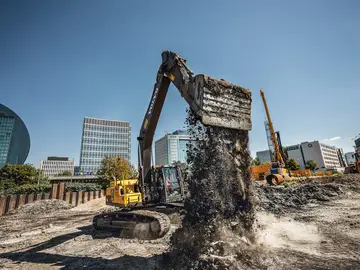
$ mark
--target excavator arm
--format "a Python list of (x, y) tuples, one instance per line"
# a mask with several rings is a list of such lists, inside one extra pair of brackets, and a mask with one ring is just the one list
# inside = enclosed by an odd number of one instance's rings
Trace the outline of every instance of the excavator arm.
[(170, 51), (164, 51), (162, 54), (162, 63), (159, 67), (150, 103), (147, 110), (143, 121), (138, 139), (139, 143), (139, 156), (140, 186), (144, 187), (145, 182), (149, 181), (151, 165), (152, 149), (153, 138), (170, 83), (172, 82), (179, 91), (181, 95), (200, 119), (204, 125), (217, 126), (233, 129), (250, 131), (252, 127), (251, 120), (251, 92), (244, 88), (232, 84), (226, 81), (217, 79), (201, 74), (194, 76), (192, 70), (186, 65), (186, 60), (179, 55)]
[[(170, 219), (166, 214), (150, 210), (146, 207), (151, 207), (151, 163), (153, 138), (170, 83), (173, 83), (192, 110), (197, 115), (204, 125), (217, 126), (225, 128), (241, 130), (251, 130), (251, 91), (231, 84), (223, 80), (218, 80), (201, 74), (195, 76), (187, 65), (186, 60), (177, 54), (169, 51), (163, 51), (162, 56), (162, 62), (158, 70), (155, 84), (150, 102), (143, 121), (138, 139), (139, 143), (139, 179), (135, 188), (140, 187), (140, 192), (129, 193), (137, 204), (142, 199), (144, 209), (139, 210), (121, 211), (99, 214), (93, 218), (93, 228), (100, 230), (113, 230), (120, 231), (121, 235), (127, 237), (131, 236), (141, 239), (155, 239), (163, 236), (170, 230)], [(121, 187), (115, 185), (106, 198), (112, 203), (117, 193), (117, 200), (121, 201), (122, 205), (130, 205), (131, 199), (125, 202), (125, 196), (121, 192)]]

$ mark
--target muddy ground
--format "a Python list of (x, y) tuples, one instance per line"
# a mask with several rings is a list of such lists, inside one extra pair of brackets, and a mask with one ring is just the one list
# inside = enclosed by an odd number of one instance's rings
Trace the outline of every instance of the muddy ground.
[[(244, 258), (226, 258), (246, 261), (247, 269), (258, 269), (250, 256), (255, 256), (263, 262), (267, 262), (264, 268), (271, 269), (360, 269), (360, 176), (348, 176), (341, 178), (329, 178), (313, 181), (308, 181), (289, 188), (262, 186), (255, 184), (258, 203), (257, 220), (257, 243), (249, 247), (254, 251), (244, 254)], [(161, 261), (169, 246), (170, 236), (179, 225), (174, 223), (169, 234), (162, 239), (151, 241), (142, 241), (117, 238), (110, 234), (94, 232), (91, 226), (92, 217), (97, 213), (106, 209), (103, 199), (97, 199), (71, 209), (63, 202), (36, 202), (0, 219), (0, 269), (77, 269), (81, 268), (100, 269), (161, 269)]]

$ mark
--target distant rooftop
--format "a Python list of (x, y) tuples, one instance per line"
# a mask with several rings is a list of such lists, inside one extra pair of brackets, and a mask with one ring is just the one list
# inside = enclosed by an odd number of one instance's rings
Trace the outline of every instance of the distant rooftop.
[(48, 157), (47, 160), (50, 161), (67, 161), (70, 159), (67, 157), (62, 157), (50, 156), (52, 157)]
[(176, 135), (188, 135), (187, 132), (188, 131), (182, 130), (177, 130), (171, 134)]
[(128, 121), (118, 120), (114, 120), (101, 118), (91, 117), (83, 117), (86, 119), (90, 119), (101, 120), (105, 121), (120, 122), (129, 123)]

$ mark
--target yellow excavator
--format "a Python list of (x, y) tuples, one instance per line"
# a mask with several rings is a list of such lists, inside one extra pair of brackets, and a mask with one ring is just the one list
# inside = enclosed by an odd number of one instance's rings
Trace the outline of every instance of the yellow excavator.
[(184, 190), (184, 183), (181, 171), (178, 167), (164, 166), (152, 166), (151, 162), (153, 137), (167, 93), (170, 83), (173, 83), (192, 110), (204, 125), (222, 127), (228, 129), (244, 130), (248, 131), (252, 129), (251, 116), (251, 92), (247, 89), (232, 84), (224, 80), (220, 80), (201, 74), (195, 76), (187, 65), (186, 60), (176, 53), (166, 50), (162, 54), (162, 62), (158, 70), (152, 96), (142, 124), (138, 139), (139, 145), (138, 151), (139, 179), (115, 179), (106, 191), (106, 204), (120, 207), (119, 211), (105, 213), (95, 216), (93, 220), (93, 228), (100, 230), (114, 230), (120, 232), (120, 236), (142, 239), (155, 239), (163, 236), (170, 230), (170, 221), (167, 214), (175, 209), (176, 210), (183, 208)]
[(271, 163), (270, 174), (266, 176), (266, 180), (268, 184), (273, 185), (277, 185), (285, 181), (289, 181), (290, 177), (285, 166), (284, 157), (283, 159), (282, 151), (280, 147), (281, 142), (279, 132), (278, 134), (278, 138), (276, 137), (276, 133), (274, 129), (267, 103), (263, 89), (260, 89), (260, 94), (262, 98), (267, 118), (270, 131), (271, 139), (273, 144), (274, 150), (273, 159)]

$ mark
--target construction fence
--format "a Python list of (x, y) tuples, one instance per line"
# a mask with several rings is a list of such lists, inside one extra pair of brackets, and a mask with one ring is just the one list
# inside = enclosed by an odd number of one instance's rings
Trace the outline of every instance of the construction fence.
[(72, 191), (65, 192), (65, 183), (56, 183), (52, 185), (51, 192), (47, 193), (36, 194), (21, 194), (4, 196), (0, 196), (0, 217), (8, 213), (13, 210), (18, 208), (25, 204), (31, 203), (40, 200), (45, 200), (52, 199), (63, 200), (75, 206), (86, 202), (95, 199), (103, 197), (105, 194), (105, 190), (87, 191), (82, 191), (70, 192)]

